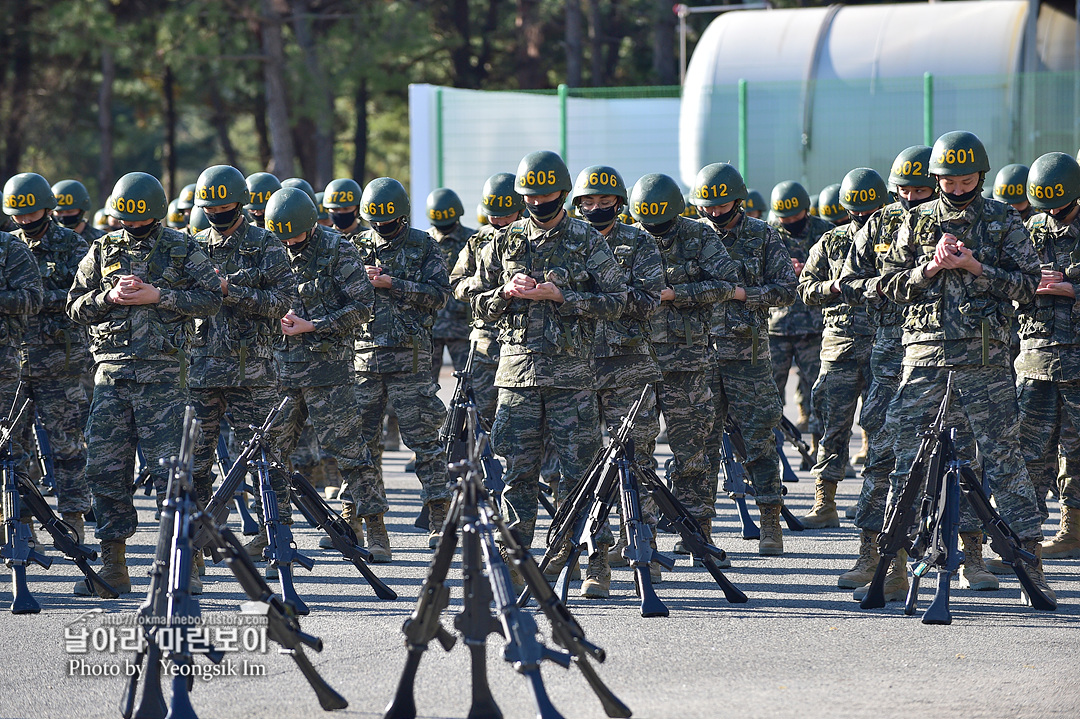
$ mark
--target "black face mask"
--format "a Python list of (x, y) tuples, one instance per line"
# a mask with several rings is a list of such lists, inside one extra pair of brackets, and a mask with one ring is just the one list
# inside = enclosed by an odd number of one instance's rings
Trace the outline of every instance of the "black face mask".
[(240, 213), (240, 207), (238, 206), (230, 210), (214, 213), (206, 212), (205, 214), (212, 227), (220, 233), (226, 231), (233, 225)]
[(329, 214), (332, 222), (335, 227), (343, 230), (352, 227), (356, 220), (356, 210), (349, 212), (335, 212), (331, 211)]
[(790, 223), (783, 223), (783, 226), (790, 235), (797, 237), (801, 236), (805, 229), (809, 221), (809, 213), (801, 219)]
[(39, 219), (29, 223), (22, 224), (16, 223), (21, 230), (30, 238), (36, 238), (43, 233), (50, 220), (47, 213)]
[(150, 236), (158, 227), (160, 223), (156, 220), (147, 225), (139, 227), (131, 227), (125, 224), (121, 223), (121, 225), (126, 233), (136, 240), (143, 240)]
[(668, 233), (675, 225), (677, 217), (665, 222), (654, 224), (641, 223), (645, 230), (655, 237), (660, 237)]
[(552, 200), (538, 205), (529, 205), (530, 216), (539, 223), (547, 223), (556, 217), (561, 209), (564, 201), (564, 194), (560, 193), (558, 198)]
[(850, 222), (857, 230), (862, 228), (870, 217), (870, 215), (859, 215), (853, 213), (849, 215)]
[(251, 216), (255, 225), (260, 228), (265, 228), (265, 214), (258, 214), (254, 212), (251, 212)]
[(373, 228), (383, 239), (388, 240), (397, 235), (401, 230), (405, 223), (405, 218), (399, 218), (389, 223), (373, 224)]
[(294, 255), (303, 251), (309, 241), (311, 233), (309, 232), (304, 234), (304, 239), (293, 244), (287, 244), (286, 249)]
[(80, 212), (78, 214), (65, 216), (60, 216), (57, 218), (61, 224), (70, 229), (77, 227), (82, 221), (84, 213)]
[(1063, 222), (1076, 207), (1078, 203), (1077, 200), (1074, 200), (1066, 206), (1049, 211), (1050, 215), (1060, 222)]
[(901, 197), (899, 201), (906, 211), (918, 206), (934, 198), (934, 195), (932, 194), (924, 198), (908, 200)]
[(621, 206), (617, 203), (609, 208), (595, 208), (589, 211), (581, 210), (581, 214), (591, 226), (598, 230), (605, 229), (613, 224)]
[(941, 198), (949, 207), (955, 210), (960, 210), (964, 208), (980, 195), (981, 186), (977, 186), (970, 191), (962, 194), (941, 193)]
[(727, 225), (741, 209), (741, 203), (736, 203), (728, 212), (715, 216), (704, 214), (704, 215), (717, 231), (724, 231)]

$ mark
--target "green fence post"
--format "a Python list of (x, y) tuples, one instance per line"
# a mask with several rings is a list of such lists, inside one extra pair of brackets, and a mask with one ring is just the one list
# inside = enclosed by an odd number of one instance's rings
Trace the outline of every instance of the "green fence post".
[(747, 173), (748, 149), (748, 121), (747, 82), (744, 78), (738, 81), (738, 166), (740, 174), (746, 179)]
[(564, 162), (568, 165), (567, 151), (568, 147), (568, 86), (565, 84), (558, 84), (558, 90), (560, 121), (560, 154)]
[(932, 146), (935, 139), (933, 132), (933, 75), (929, 72), (924, 73), (923, 94), (924, 107), (923, 118), (924, 145)]
[(441, 188), (444, 184), (443, 129), (443, 89), (440, 87), (436, 87), (436, 106), (435, 111), (436, 133), (435, 144), (436, 166), (436, 186)]

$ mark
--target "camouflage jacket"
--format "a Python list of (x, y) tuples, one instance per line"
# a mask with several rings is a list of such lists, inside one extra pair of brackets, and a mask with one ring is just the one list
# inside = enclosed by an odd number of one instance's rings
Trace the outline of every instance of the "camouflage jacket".
[[(952, 210), (940, 200), (930, 200), (907, 214), (882, 265), (881, 293), (904, 306), (905, 365), (920, 366), (989, 365), (1010, 365), (1010, 324), (1015, 312), (1013, 302), (1029, 303), (1040, 278), (1039, 261), (1027, 231), (1015, 210), (1003, 203), (978, 197), (961, 211)], [(944, 231), (955, 235), (984, 267), (979, 277), (964, 270), (942, 270), (928, 278), (925, 270)]]
[[(543, 230), (531, 219), (518, 220), (497, 234), (481, 252), (478, 269), (479, 292), (473, 296), (474, 315), (499, 325), (500, 360), (496, 376), (496, 385), (502, 387), (555, 387), (569, 389), (593, 389), (595, 384), (593, 349), (596, 319), (618, 319), (622, 312), (628, 295), (622, 271), (609, 247), (600, 234), (585, 222), (571, 218), (565, 214), (551, 230)], [(503, 298), (502, 286), (518, 273), (526, 274), (541, 282), (552, 282), (561, 290), (564, 302)]]
[(655, 241), (648, 233), (636, 227), (616, 221), (608, 235), (604, 236), (623, 274), (623, 281), (628, 290), (626, 303), (620, 318), (613, 320), (598, 320), (594, 344), (597, 363), (597, 388), (635, 387), (661, 380), (662, 376), (650, 342), (650, 319), (660, 307), (660, 294), (664, 286), (664, 277), (661, 257)]
[[(1021, 350), (1015, 364), (1018, 376), (1046, 381), (1074, 381), (1080, 379), (1080, 302), (1075, 298), (1053, 295), (1037, 295), (1019, 307), (1019, 330)], [(1045, 268), (1063, 272), (1066, 281), (1080, 288), (1080, 218), (1066, 225), (1048, 213), (1033, 215), (1026, 223), (1038, 258)]]
[(297, 300), (292, 309), (295, 314), (315, 324), (315, 331), (291, 336), (281, 334), (274, 342), (280, 385), (291, 388), (348, 385), (354, 382), (353, 358), (355, 333), (362, 324), (371, 318), (375, 292), (368, 279), (364, 264), (354, 246), (331, 228), (315, 225), (307, 241), (299, 248), (286, 246), (286, 252), (297, 283)]
[(83, 232), (78, 233), (85, 241), (88, 245), (106, 234), (107, 233), (96, 228), (89, 221), (85, 221)]
[(733, 296), (738, 276), (738, 265), (732, 260), (719, 236), (709, 227), (680, 215), (673, 229), (656, 240), (660, 251), (666, 286), (674, 291), (675, 300), (661, 303), (659, 310), (651, 318), (651, 341), (662, 371), (703, 371), (708, 367), (710, 334), (712, 326), (714, 305), (729, 299)]
[[(97, 365), (98, 378), (134, 380), (141, 383), (174, 382), (186, 383), (187, 355), (194, 330), (194, 318), (212, 315), (220, 309), (222, 299), (220, 282), (206, 255), (195, 242), (176, 230), (160, 227), (143, 240), (132, 239), (125, 230), (112, 231), (95, 241), (81, 262), (67, 297), (67, 315), (77, 322), (88, 326), (91, 350)], [(106, 301), (107, 294), (124, 275), (134, 275), (160, 290), (159, 303), (146, 305), (117, 305)]]
[(820, 355), (821, 360), (836, 361), (855, 359), (859, 356), (868, 356), (868, 352), (857, 352), (856, 344), (868, 345), (875, 334), (869, 320), (864, 306), (849, 304), (841, 293), (831, 293), (832, 283), (839, 278), (848, 254), (856, 227), (853, 223), (848, 223), (826, 232), (812, 248), (799, 280), (798, 289), (799, 296), (809, 306), (822, 306), (824, 324)]
[(218, 276), (227, 279), (227, 295), (223, 298), (222, 309), (216, 315), (196, 320), (190, 376), (191, 387), (277, 386), (277, 375), (272, 341), (281, 334), (280, 320), (296, 303), (296, 280), (284, 246), (272, 233), (242, 220), (239, 226), (229, 237), (223, 237), (214, 229), (203, 230), (195, 238), (209, 258)]
[(900, 203), (894, 203), (886, 206), (872, 215), (860, 230), (856, 233), (840, 276), (841, 293), (848, 304), (865, 306), (870, 323), (879, 336), (897, 339), (902, 338), (903, 313), (902, 308), (894, 302), (886, 298), (878, 291), (881, 269), (885, 256), (890, 249), (907, 212)]
[(39, 270), (33, 254), (26, 245), (12, 234), (0, 231), (0, 382), (16, 382), (20, 375), (20, 355), (19, 348), (28, 325), (28, 320), (41, 309), (44, 292)]
[[(453, 339), (465, 339), (469, 337), (471, 321), (471, 309), (469, 303), (456, 299), (452, 294), (442, 309), (438, 312), (432, 334), (434, 338)], [(462, 249), (467, 245), (469, 238), (476, 234), (476, 230), (462, 226), (460, 223), (455, 225), (454, 230), (445, 235), (437, 228), (431, 227), (427, 232), (435, 241), (443, 254), (448, 268), (453, 267)]]
[(36, 259), (44, 290), (43, 300), (40, 312), (28, 319), (28, 328), (23, 337), (23, 377), (51, 377), (76, 376), (89, 371), (91, 365), (85, 328), (75, 323), (65, 313), (66, 299), (81, 260), (90, 248), (81, 236), (51, 220), (43, 235), (37, 239), (27, 238), (21, 229), (12, 233), (27, 244)]
[[(757, 361), (770, 358), (767, 338), (770, 308), (790, 306), (796, 299), (796, 278), (790, 256), (777, 231), (762, 220), (749, 217), (743, 213), (735, 226), (728, 230), (719, 231), (719, 235), (729, 255), (736, 265), (737, 278), (735, 284), (744, 288), (746, 301), (729, 300), (715, 304), (713, 308), (711, 334), (716, 356), (721, 359)], [(697, 220), (715, 231), (715, 226), (704, 217)]]
[(470, 304), (471, 325), (472, 329), (468, 338), (477, 344), (478, 352), (496, 342), (498, 335), (498, 327), (494, 324), (471, 314), (472, 297), (480, 290), (477, 273), (480, 250), (488, 244), (498, 231), (493, 225), (484, 225), (477, 230), (460, 251), (449, 276), (452, 293), (457, 300)]
[[(794, 336), (818, 334), (823, 331), (823, 318), (820, 310), (806, 305), (801, 299), (797, 298), (790, 306), (773, 308), (770, 312), (769, 334), (781, 336)], [(815, 216), (809, 216), (801, 237), (794, 237), (778, 219), (770, 223), (778, 232), (792, 259), (805, 263), (809, 256), (810, 249), (824, 233), (833, 228), (833, 224)]]
[(450, 293), (447, 264), (444, 255), (434, 240), (425, 233), (407, 226), (388, 242), (372, 230), (364, 231), (355, 241), (363, 264), (378, 266), (393, 279), (390, 289), (375, 288), (374, 310), (371, 318), (359, 328), (355, 345), (355, 366), (358, 371), (373, 372), (415, 372), (430, 365), (432, 333), (437, 311), (443, 307)]

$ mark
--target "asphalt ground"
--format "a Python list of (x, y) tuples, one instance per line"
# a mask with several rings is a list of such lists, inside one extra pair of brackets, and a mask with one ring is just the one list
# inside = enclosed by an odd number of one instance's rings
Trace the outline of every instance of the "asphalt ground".
[[(713, 537), (733, 558), (727, 576), (750, 597), (748, 604), (729, 605), (709, 575), (682, 557), (656, 590), (671, 611), (668, 618), (641, 618), (629, 569), (615, 569), (610, 600), (571, 599), (569, 606), (590, 640), (607, 650), (607, 662), (594, 664), (600, 676), (637, 717), (1070, 717), (1080, 716), (1080, 561), (1047, 561), (1048, 578), (1060, 601), (1058, 611), (1044, 614), (1021, 606), (1016, 578), (1003, 577), (999, 592), (965, 592), (953, 581), (951, 626), (926, 626), (894, 603), (881, 610), (863, 611), (835, 580), (854, 563), (859, 535), (848, 519), (837, 529), (786, 533), (784, 557), (758, 557), (755, 542), (742, 540), (734, 503), (721, 496)], [(156, 537), (152, 501), (139, 494), (140, 529), (128, 544), (134, 592), (112, 601), (72, 597), (69, 590), (80, 573), (48, 546), (52, 569), (29, 568), (30, 587), (43, 608), (40, 614), (15, 616), (6, 611), (11, 595), (9, 577), (0, 582), (0, 718), (117, 717), (126, 678), (108, 672), (126, 672), (135, 654), (107, 644), (125, 639), (124, 628), (106, 624), (128, 621), (145, 596)], [(408, 452), (388, 452), (384, 469), (391, 510), (387, 517), (394, 550), (394, 562), (373, 568), (400, 596), (395, 602), (379, 601), (353, 567), (317, 545), (319, 535), (298, 516), (293, 530), (300, 549), (317, 561), (311, 573), (297, 568), (296, 589), (312, 609), (302, 629), (323, 638), (323, 652), (306, 652), (326, 680), (350, 701), (336, 716), (379, 717), (393, 695), (406, 657), (401, 626), (413, 607), (430, 560), (426, 534), (411, 526), (419, 508), (417, 479), (403, 471)], [(238, 675), (197, 679), (190, 699), (199, 718), (312, 717), (324, 714), (295, 664), (272, 645), (227, 653), (225, 665)], [(434, 641), (420, 663), (415, 695), (420, 717), (467, 717), (470, 702), (469, 653), (461, 641), (447, 654)], [(536, 716), (528, 681), (502, 659), (502, 639), (492, 634), (486, 647), (491, 689), (506, 719)], [(545, 662), (542, 673), (552, 702), (566, 718), (606, 716), (579, 671)], [(245, 598), (227, 568), (209, 565), (200, 602), (204, 615), (221, 626), (236, 622), (239, 603)], [(812, 506), (813, 485), (807, 472), (798, 472), (801, 482), (789, 485), (788, 505), (799, 515)], [(451, 572), (452, 600), (442, 622), (450, 631), (461, 602), (459, 562)], [(843, 481), (836, 496), (841, 509), (855, 502), (861, 480)], [(924, 582), (921, 607), (929, 603), (934, 581)], [(538, 620), (543, 641), (553, 647), (545, 619)], [(87, 652), (77, 654), (80, 632), (88, 631)], [(658, 542), (669, 553), (676, 537), (664, 534)], [(1050, 535), (1057, 524), (1056, 506), (1044, 532)], [(442, 394), (447, 400), (453, 380), (444, 376)], [(658, 461), (671, 456), (661, 444)]]

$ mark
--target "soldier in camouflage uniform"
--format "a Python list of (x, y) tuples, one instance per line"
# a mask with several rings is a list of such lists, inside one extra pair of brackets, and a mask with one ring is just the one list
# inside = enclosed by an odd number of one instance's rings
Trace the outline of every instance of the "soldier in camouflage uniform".
[(88, 243), (94, 241), (106, 233), (94, 227), (87, 221), (87, 214), (91, 209), (91, 203), (88, 191), (82, 183), (76, 180), (63, 180), (52, 185), (52, 191), (57, 200), (57, 204), (53, 211), (53, 216), (58, 222), (82, 237)]
[[(990, 164), (981, 141), (970, 132), (949, 132), (938, 139), (931, 153), (930, 172), (936, 177), (941, 195), (908, 213), (883, 263), (880, 291), (889, 299), (905, 305), (904, 370), (900, 387), (889, 408), (887, 422), (895, 424), (896, 466), (892, 476), (892, 498), (906, 482), (919, 442), (917, 434), (931, 422), (945, 392), (947, 373), (953, 371), (955, 395), (947, 425), (959, 428), (958, 452), (961, 457), (975, 459), (975, 448), (999, 512), (1023, 541), (1025, 548), (1040, 557), (1041, 517), (1020, 447), (1015, 389), (1009, 367), (1009, 329), (1014, 303), (1030, 303), (1039, 282), (1039, 259), (1018, 214), (1006, 204), (980, 197), (980, 187)], [(982, 566), (979, 526), (962, 515), (960, 530), (964, 539), (965, 570)], [(1032, 572), (1036, 584), (1046, 587), (1040, 558)], [(900, 598), (905, 587), (898, 582), (886, 594)]]
[(389, 401), (396, 407), (403, 440), (416, 454), (415, 471), (422, 485), (421, 500), (429, 509), (429, 546), (436, 546), (449, 505), (450, 491), (446, 477), (447, 460), (438, 435), (447, 410), (437, 395), (437, 386), (431, 379), (431, 332), (437, 312), (450, 296), (446, 260), (433, 238), (409, 226), (410, 199), (400, 183), (390, 178), (378, 178), (367, 185), (361, 198), (360, 213), (373, 226), (354, 240), (375, 291), (374, 313), (360, 329), (356, 339), (357, 396), (362, 408), (365, 434), (376, 466), (380, 466), (382, 453), (380, 438), (381, 420)]
[[(190, 218), (194, 205), (194, 200), (195, 184), (190, 184), (183, 187), (180, 194), (176, 199), (177, 205), (177, 209), (181, 211), (184, 215), (186, 220), (190, 223)], [(112, 218), (112, 215), (106, 212), (106, 216)]]
[[(510, 173), (496, 173), (484, 183), (481, 211), (488, 220), (468, 241), (459, 254), (449, 277), (454, 297), (463, 302), (470, 302), (479, 288), (477, 273), (479, 253), (499, 231), (520, 218), (524, 205), (520, 197), (514, 190), (514, 175)], [(494, 421), (498, 395), (495, 380), (499, 359), (498, 329), (494, 324), (473, 315), (470, 341), (475, 347), (471, 385), (475, 396), (479, 413), (489, 424)]]
[(255, 225), (260, 228), (265, 228), (265, 207), (271, 195), (283, 186), (275, 175), (265, 172), (256, 172), (244, 179), (249, 195), (249, 201), (242, 207), (251, 217)]
[[(23, 336), (21, 376), (36, 411), (49, 435), (56, 484), (57, 508), (63, 519), (73, 526), (82, 539), (84, 514), (91, 508), (91, 497), (85, 474), (86, 457), (83, 432), (90, 404), (80, 379), (91, 367), (85, 331), (64, 314), (65, 301), (79, 262), (88, 251), (87, 243), (72, 230), (53, 221), (49, 212), (57, 203), (45, 178), (33, 173), (21, 173), (9, 179), (4, 188), (4, 211), (12, 216), (18, 228), (12, 233), (28, 245), (36, 260), (45, 291), (41, 312), (29, 318), (29, 326)], [(33, 419), (26, 416), (16, 440), (21, 446), (17, 454), (29, 458), (34, 448)], [(19, 197), (33, 197), (34, 201), (23, 206)]]
[(221, 284), (205, 253), (189, 237), (159, 225), (166, 213), (165, 194), (156, 178), (144, 173), (129, 173), (118, 180), (109, 199), (109, 210), (125, 227), (96, 240), (80, 264), (67, 298), (67, 316), (89, 327), (90, 347), (96, 364), (94, 396), (86, 429), (87, 453), (86, 477), (91, 487), (97, 524), (96, 537), (102, 541), (103, 579), (123, 594), (131, 591), (125, 559), (126, 541), (136, 530), (137, 515), (132, 499), (136, 442), (141, 446), (161, 502), (165, 492), (168, 470), (157, 461), (177, 454), (184, 406), (188, 400), (186, 376), (189, 343), (195, 317), (206, 317), (218, 312), (222, 302)]
[(1025, 222), (1036, 212), (1026, 194), (1027, 181), (1029, 169), (1025, 164), (1010, 164), (1000, 169), (995, 178), (992, 194), (993, 199), (1009, 204), (1017, 211)]
[[(581, 478), (601, 444), (593, 353), (596, 320), (619, 318), (628, 295), (623, 273), (605, 239), (585, 222), (570, 218), (562, 206), (573, 185), (568, 171), (560, 156), (547, 150), (526, 154), (517, 167), (514, 190), (525, 198), (531, 217), (513, 223), (494, 237), (481, 252), (478, 273), (480, 292), (473, 297), (474, 316), (499, 324), (500, 359), (496, 380), (500, 395), (491, 437), (494, 450), (507, 459), (503, 498), (504, 514), (528, 547), (532, 544), (536, 519), (544, 430), (554, 438), (565, 480), (560, 488), (565, 496)], [(586, 596), (603, 596), (602, 588), (611, 580), (606, 554), (611, 544), (602, 544), (591, 557), (581, 592)], [(511, 571), (516, 584), (523, 583), (515, 568)]]
[[(469, 351), (469, 337), (471, 321), (471, 310), (467, 303), (450, 296), (445, 306), (438, 313), (432, 333), (433, 343), (431, 358), (432, 381), (438, 383), (445, 347), (450, 353), (454, 370), (462, 370), (465, 366)], [(460, 224), (465, 210), (456, 192), (447, 188), (438, 188), (430, 193), (426, 202), (428, 218), (432, 225), (428, 232), (443, 253), (448, 267), (452, 266), (460, 253), (476, 230)]]
[[(710, 383), (713, 361), (709, 340), (715, 305), (735, 298), (738, 269), (716, 232), (706, 225), (682, 216), (684, 199), (673, 179), (665, 175), (649, 174), (638, 180), (630, 195), (630, 210), (638, 225), (655, 238), (661, 255), (664, 278), (660, 309), (651, 317), (651, 341), (663, 376), (657, 385), (658, 403), (665, 420), (674, 461), (668, 477), (676, 495), (703, 528), (708, 526), (715, 515), (716, 480), (706, 456), (706, 440), (712, 431), (715, 411)], [(764, 503), (777, 503), (780, 499), (763, 496)]]
[[(296, 303), (296, 281), (283, 244), (268, 231), (248, 223), (240, 209), (250, 196), (243, 176), (235, 167), (218, 165), (204, 169), (196, 183), (195, 204), (205, 212), (212, 227), (194, 237), (216, 271), (223, 296), (222, 308), (216, 315), (196, 320), (189, 379), (192, 403), (203, 426), (195, 451), (193, 477), (199, 503), (204, 507), (213, 493), (212, 471), (221, 421), (228, 412), (238, 445), (250, 440), (252, 426), (261, 426), (269, 409), (279, 401), (278, 382), (272, 343), (280, 331), (279, 321)], [(291, 524), (290, 486), (286, 477), (276, 469), (270, 473), (282, 523)], [(265, 534), (260, 533), (248, 545), (248, 554), (260, 561), (267, 542)], [(274, 426), (271, 443), (279, 428)]]
[[(732, 297), (713, 306), (710, 334), (713, 359), (710, 381), (714, 408), (713, 425), (705, 444), (711, 481), (720, 473), (720, 452), (724, 423), (729, 413), (738, 419), (744, 436), (748, 455), (745, 465), (761, 513), (762, 529), (759, 545), (759, 554), (782, 554), (783, 546), (779, 520), (782, 489), (774, 431), (783, 416), (780, 395), (772, 376), (767, 338), (769, 309), (794, 303), (796, 279), (791, 259), (777, 232), (765, 222), (748, 216), (742, 206), (748, 195), (743, 178), (735, 167), (726, 163), (713, 163), (700, 170), (691, 189), (691, 200), (701, 215), (699, 222), (717, 232), (738, 273)], [(707, 537), (711, 537), (711, 520), (701, 526)]]
[(298, 285), (295, 305), (280, 320), (281, 335), (274, 344), (281, 390), (293, 400), (286, 407), (279, 444), (284, 456), (292, 456), (306, 423), (310, 417), (322, 452), (333, 458), (341, 476), (342, 514), (359, 537), (363, 532), (362, 517), (367, 520), (367, 542), (375, 562), (391, 561), (391, 549), (383, 518), (388, 506), (384, 486), (368, 451), (362, 424), (362, 410), (354, 391), (353, 338), (359, 326), (370, 318), (374, 293), (355, 248), (337, 233), (316, 223), (317, 211), (311, 199), (299, 188), (284, 188), (273, 194), (266, 206), (266, 226), (286, 247), (286, 252)]
[[(1041, 265), (1041, 279), (1033, 301), (1021, 305), (1019, 318), (1021, 350), (1015, 364), (1020, 420), (1020, 439), (1026, 465), (1033, 482), (1042, 517), (1046, 519), (1045, 496), (1056, 480), (1058, 443), (1067, 419), (1074, 426), (1080, 425), (1080, 332), (1075, 285), (1080, 279), (1080, 267), (1077, 250), (1080, 245), (1080, 223), (1077, 202), (1080, 197), (1080, 166), (1074, 158), (1063, 153), (1048, 153), (1034, 162), (1027, 177), (1027, 193), (1033, 208), (1041, 213), (1032, 216), (1027, 223)], [(1075, 476), (1067, 474), (1060, 486), (1061, 525), (1056, 535), (1042, 544), (1043, 556), (1080, 558), (1080, 493)]]
[[(870, 359), (871, 378), (860, 415), (859, 424), (868, 435), (868, 452), (863, 471), (864, 480), (854, 518), (856, 526), (861, 529), (859, 555), (854, 568), (838, 577), (839, 588), (855, 589), (870, 583), (879, 562), (877, 538), (883, 527), (890, 475), (894, 468), (893, 437), (894, 427), (885, 422), (888, 405), (899, 388), (904, 352), (902, 337), (903, 316), (900, 306), (884, 297), (878, 290), (881, 265), (908, 210), (933, 198), (935, 183), (929, 172), (930, 146), (912, 146), (902, 151), (893, 163), (888, 182), (900, 199), (872, 215), (856, 233), (840, 278), (841, 293), (849, 304), (865, 304), (869, 321), (875, 332)], [(899, 561), (898, 571), (906, 574), (906, 565)]]
[[(774, 376), (783, 401), (789, 373), (793, 360), (798, 369), (798, 381), (795, 398), (799, 409), (798, 423), (801, 429), (809, 430), (816, 439), (821, 433), (820, 419), (813, 414), (811, 403), (812, 387), (820, 370), (820, 350), (823, 321), (821, 311), (807, 306), (799, 298), (790, 306), (771, 309), (769, 331), (770, 353)], [(796, 277), (800, 275), (810, 249), (824, 233), (833, 227), (831, 223), (809, 214), (809, 198), (805, 189), (798, 182), (786, 181), (778, 184), (772, 191), (770, 224), (777, 229), (791, 257)]]

